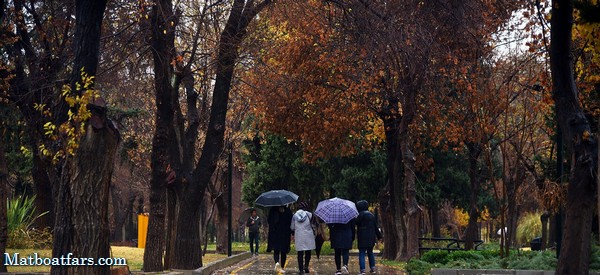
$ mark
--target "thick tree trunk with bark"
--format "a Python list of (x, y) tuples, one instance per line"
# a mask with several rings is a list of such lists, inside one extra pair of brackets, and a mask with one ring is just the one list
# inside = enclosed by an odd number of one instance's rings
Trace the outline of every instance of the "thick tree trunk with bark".
[[(107, 117), (105, 103), (100, 99), (95, 99), (88, 106), (93, 116), (87, 122), (85, 135), (81, 139), (75, 156), (66, 160), (58, 188), (57, 205), (53, 243), (53, 257), (60, 257), (69, 253), (73, 253), (78, 257), (87, 257), (97, 259), (101, 257), (110, 257), (108, 218), (108, 202), (110, 181), (114, 167), (114, 158), (119, 140), (119, 135), (113, 124)], [(75, 5), (76, 9), (76, 19), (74, 45), (75, 56), (71, 83), (72, 91), (79, 94), (83, 92), (77, 89), (76, 83), (82, 83), (82, 71), (91, 76), (95, 76), (98, 63), (102, 20), (107, 0), (91, 1), (78, 0)], [(110, 267), (102, 266), (85, 267), (81, 266), (52, 266), (51, 274), (110, 274)]]
[(387, 153), (387, 183), (385, 187), (379, 194), (379, 198), (381, 213), (381, 218), (384, 234), (384, 240), (385, 248), (382, 255), (386, 259), (390, 259), (394, 260), (399, 258), (399, 251), (402, 246), (401, 237), (397, 232), (396, 226), (401, 226), (404, 222), (397, 223), (395, 219), (400, 211), (396, 198), (398, 197), (397, 192), (400, 180), (402, 170), (400, 153), (398, 149), (398, 129), (399, 119), (393, 115), (389, 114), (382, 114), (381, 116), (385, 126)]
[[(93, 114), (91, 120), (102, 117), (104, 122), (98, 125), (94, 123), (88, 123), (86, 134), (80, 143), (79, 148), (75, 157), (70, 178), (74, 229), (73, 252), (77, 257), (97, 259), (110, 257), (110, 237), (108, 212), (110, 183), (114, 166), (114, 158), (118, 146), (119, 138), (117, 130), (113, 127), (112, 122), (106, 119), (106, 109), (103, 105), (99, 113)], [(110, 274), (110, 266), (79, 266), (74, 269), (74, 274)]]
[(419, 255), (419, 247), (418, 243), (419, 231), (419, 218), (422, 210), (417, 201), (415, 165), (416, 160), (412, 150), (412, 144), (410, 132), (410, 125), (412, 124), (416, 111), (416, 103), (415, 101), (416, 91), (412, 90), (406, 90), (402, 107), (403, 116), (400, 125), (399, 143), (401, 147), (401, 151), (404, 175), (403, 182), (404, 193), (402, 199), (406, 200), (405, 205), (405, 212), (406, 230), (405, 232), (406, 244), (405, 254), (401, 256), (401, 260), (406, 261)]
[[(223, 195), (218, 196), (215, 202), (217, 210), (216, 223), (225, 226), (228, 222), (228, 203), (224, 193)], [(221, 227), (221, 230), (217, 230), (217, 241), (216, 252), (222, 254), (226, 254), (228, 247), (228, 230), (225, 230), (225, 227)]]
[(480, 174), (478, 168), (478, 160), (482, 150), (480, 144), (470, 143), (467, 145), (469, 157), (469, 167), (470, 187), (471, 187), (469, 199), (469, 219), (467, 227), (464, 238), (465, 238), (465, 250), (473, 249), (474, 245), (474, 241), (478, 239), (478, 226), (477, 222), (479, 217), (479, 213), (477, 205), (480, 186)]
[[(164, 186), (165, 182), (166, 174), (159, 171), (155, 172), (156, 168), (151, 168), (153, 172), (152, 176), (149, 203), (150, 201), (149, 220), (146, 241), (146, 245), (144, 251), (144, 258), (142, 270), (146, 272), (159, 271), (163, 271), (163, 256), (165, 241), (165, 190)], [(160, 162), (158, 157), (151, 162), (152, 166), (159, 165), (155, 162)], [(154, 149), (152, 155), (154, 158)]]
[(552, 73), (553, 93), (558, 123), (571, 156), (571, 169), (567, 192), (565, 211), (565, 218), (561, 250), (557, 268), (557, 274), (589, 274), (591, 247), (591, 228), (597, 190), (597, 163), (598, 159), (596, 139), (591, 133), (590, 125), (586, 118), (578, 98), (578, 93), (574, 78), (574, 69), (572, 47), (573, 0), (553, 0), (552, 4), (550, 60)]
[[(8, 173), (8, 167), (5, 155), (5, 150), (2, 137), (0, 139), (0, 255), (4, 255), (6, 248), (8, 236), (7, 225), (7, 204), (5, 203), (7, 200)], [(1, 257), (0, 262), (0, 272), (8, 272), (5, 264), (5, 257)]]
[(164, 262), (164, 269), (167, 270), (171, 268), (171, 263), (174, 256), (174, 245), (176, 234), (176, 220), (170, 217), (177, 217), (177, 196), (174, 188), (169, 187), (166, 191), (166, 211), (167, 215), (165, 220), (166, 226), (166, 240)]
[(202, 266), (200, 230), (200, 199), (188, 197), (179, 201), (180, 212), (178, 210), (176, 229), (177, 233), (174, 241), (175, 255), (172, 261), (172, 268), (177, 269), (194, 269)]
[[(72, 225), (72, 208), (70, 188), (65, 180), (61, 180), (58, 185), (58, 188), (54, 188), (53, 196), (55, 197), (56, 202), (54, 210), (55, 216), (54, 220), (55, 222), (53, 233), (53, 242), (52, 257), (60, 257), (69, 253), (72, 253), (72, 248), (74, 229)], [(51, 267), (51, 275), (57, 275), (68, 274), (68, 266), (64, 265), (60, 265)], [(68, 171), (67, 165), (69, 164), (67, 159), (62, 167), (62, 171)]]
[(171, 0), (160, 0), (153, 6), (151, 18), (152, 24), (152, 34), (151, 47), (153, 56), (155, 77), (154, 82), (156, 107), (155, 120), (155, 130), (152, 142), (151, 165), (152, 177), (151, 175), (149, 221), (146, 246), (144, 252), (144, 260), (143, 271), (148, 272), (164, 271), (163, 254), (165, 250), (165, 229), (167, 205), (166, 204), (167, 180), (172, 171), (172, 153), (169, 149), (175, 141), (173, 125), (175, 111), (172, 100), (175, 92), (170, 82), (173, 75), (170, 63), (173, 58), (174, 34), (169, 22), (173, 14)]

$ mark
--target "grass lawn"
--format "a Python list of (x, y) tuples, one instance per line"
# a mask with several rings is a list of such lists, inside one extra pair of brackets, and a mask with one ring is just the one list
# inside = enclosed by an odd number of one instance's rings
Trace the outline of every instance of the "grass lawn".
[(401, 262), (390, 260), (378, 259), (378, 263), (385, 266), (396, 269), (401, 270), (405, 270), (406, 266), (406, 262)]
[[(140, 271), (143, 264), (143, 257), (144, 249), (132, 247), (112, 246), (111, 249), (113, 258), (125, 258), (131, 271)], [(38, 253), (38, 257), (51, 257), (51, 250), (16, 249), (15, 249), (6, 249), (10, 256), (14, 253), (19, 253), (19, 257), (26, 257), (34, 253)], [(8, 266), (8, 272), (50, 272), (50, 267), (48, 266)], [(203, 257), (203, 263), (205, 264), (225, 258), (227, 255), (219, 254), (208, 254)]]

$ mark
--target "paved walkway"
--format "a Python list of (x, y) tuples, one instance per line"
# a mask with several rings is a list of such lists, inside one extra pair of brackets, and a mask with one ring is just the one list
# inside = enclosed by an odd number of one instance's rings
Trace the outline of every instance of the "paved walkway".
[[(272, 255), (263, 254), (245, 261), (243, 261), (236, 265), (223, 270), (220, 270), (212, 274), (237, 274), (241, 275), (258, 274), (276, 274), (274, 271), (274, 263)], [(334, 275), (336, 271), (334, 256), (321, 256), (321, 259), (317, 259), (313, 253), (310, 263), (310, 274), (321, 274)], [(296, 255), (288, 255), (286, 267), (285, 268), (286, 274), (298, 274), (298, 265)], [(401, 270), (379, 265), (377, 265), (378, 270), (378, 274), (407, 274)], [(359, 273), (358, 256), (354, 256), (350, 255), (349, 269), (350, 273), (355, 275)], [(369, 268), (367, 262), (367, 273)]]

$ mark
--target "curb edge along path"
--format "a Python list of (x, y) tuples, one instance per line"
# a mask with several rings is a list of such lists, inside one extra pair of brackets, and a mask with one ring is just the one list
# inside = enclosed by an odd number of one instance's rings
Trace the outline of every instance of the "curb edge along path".
[(220, 273), (216, 271), (220, 270), (226, 270), (233, 266), (237, 266), (241, 263), (248, 262), (253, 262), (253, 258), (251, 252), (245, 252), (238, 254), (213, 262), (193, 271), (191, 274), (196, 275), (222, 274), (230, 274), (228, 273)]

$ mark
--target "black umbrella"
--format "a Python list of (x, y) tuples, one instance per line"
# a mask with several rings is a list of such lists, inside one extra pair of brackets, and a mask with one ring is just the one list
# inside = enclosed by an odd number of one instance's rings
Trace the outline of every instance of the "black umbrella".
[(243, 223), (245, 224), (250, 216), (251, 216), (252, 211), (255, 210), (257, 211), (257, 216), (264, 220), (265, 216), (264, 213), (261, 209), (250, 207), (252, 208), (248, 208), (241, 212), (240, 216), (238, 220), (238, 221), (241, 225)]
[(293, 203), (297, 201), (299, 196), (292, 192), (285, 190), (273, 190), (263, 193), (255, 200), (255, 204), (265, 207), (280, 206), (289, 204)]
[(325, 241), (323, 236), (321, 235), (323, 234), (317, 234), (315, 237), (315, 242), (316, 246), (315, 251), (317, 258), (318, 259), (320, 259), (321, 250), (323, 245)]
[(321, 222), (320, 218), (317, 215), (313, 216), (314, 221), (310, 221), (315, 223), (316, 230), (314, 231), (315, 235), (315, 243), (316, 245), (315, 252), (318, 260), (320, 257), (322, 247), (325, 241), (324, 232)]

